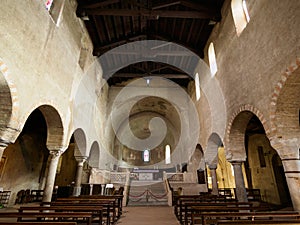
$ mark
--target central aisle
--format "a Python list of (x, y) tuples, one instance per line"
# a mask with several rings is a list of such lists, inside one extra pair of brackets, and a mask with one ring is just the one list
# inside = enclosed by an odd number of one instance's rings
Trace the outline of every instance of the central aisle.
[(118, 224), (123, 225), (151, 225), (155, 224), (160, 225), (178, 225), (179, 223), (176, 218), (173, 212), (173, 208), (172, 207), (164, 206), (151, 206), (137, 207), (131, 206), (133, 207), (125, 207), (123, 208), (123, 212), (124, 212), (121, 218), (118, 222)]

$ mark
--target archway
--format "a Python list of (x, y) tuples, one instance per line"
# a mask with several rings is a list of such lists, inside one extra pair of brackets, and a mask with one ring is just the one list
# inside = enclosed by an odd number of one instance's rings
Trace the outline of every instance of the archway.
[(260, 197), (262, 201), (267, 202), (271, 204), (285, 206), (290, 205), (290, 197), (289, 192), (284, 174), (281, 160), (277, 152), (271, 147), (270, 142), (266, 135), (264, 128), (259, 119), (254, 115), (253, 115), (249, 121), (246, 128), (245, 137), (245, 147), (247, 155), (247, 159), (244, 164), (245, 166), (245, 173), (247, 178), (247, 182), (249, 190), (254, 189), (260, 189), (260, 196), (251, 196), (251, 198), (256, 198)]
[(47, 174), (46, 170), (49, 152), (46, 146), (47, 132), (47, 126), (45, 118), (39, 109), (35, 109), (29, 116), (26, 121), (22, 131), (14, 143), (9, 145), (4, 151), (2, 159), (3, 166), (2, 167), (0, 182), (4, 190), (10, 190), (11, 192), (10, 204), (26, 202), (30, 202), (38, 199), (31, 199), (30, 192), (32, 190), (39, 190), (44, 188), (45, 180)]

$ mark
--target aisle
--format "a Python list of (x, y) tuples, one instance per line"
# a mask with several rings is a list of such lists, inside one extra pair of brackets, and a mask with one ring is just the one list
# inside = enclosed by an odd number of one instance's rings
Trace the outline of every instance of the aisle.
[(152, 224), (161, 225), (179, 225), (179, 223), (176, 218), (173, 212), (173, 208), (168, 206), (145, 206), (143, 207), (125, 207), (123, 208), (124, 212), (121, 219), (119, 220), (117, 224), (124, 225), (154, 225)]

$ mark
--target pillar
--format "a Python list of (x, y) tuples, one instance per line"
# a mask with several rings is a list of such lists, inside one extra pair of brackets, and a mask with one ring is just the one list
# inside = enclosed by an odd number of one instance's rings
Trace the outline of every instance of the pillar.
[(75, 158), (77, 162), (77, 168), (76, 172), (75, 183), (73, 191), (73, 196), (79, 196), (81, 192), (81, 182), (82, 178), (83, 166), (84, 163), (87, 158), (88, 157), (83, 157), (75, 156)]
[(52, 195), (53, 191), (56, 174), (56, 172), (59, 160), (60, 157), (63, 152), (63, 150), (59, 149), (61, 150), (51, 150), (49, 151), (50, 155), (49, 154), (50, 160), (47, 177), (46, 176), (46, 181), (44, 191), (43, 198), (42, 202), (51, 202)]
[(300, 212), (300, 189), (299, 191), (300, 183), (300, 159), (290, 158), (285, 158), (287, 159), (282, 159), (282, 161), (286, 178), (287, 184), (288, 184), (289, 192), (292, 202), (294, 210)]
[(235, 183), (236, 189), (236, 193), (235, 191), (236, 196), (235, 196), (239, 203), (240, 202), (248, 202), (248, 200), (245, 186), (244, 179), (242, 171), (242, 161), (232, 161), (231, 163), (233, 167), (234, 173)]
[(282, 161), (283, 166), (288, 187), (294, 210), (300, 212), (300, 189), (299, 191), (300, 183), (300, 139), (298, 138), (287, 139), (279, 138), (272, 138), (270, 142), (271, 142), (272, 147), (277, 151)]
[(209, 166), (210, 172), (211, 172), (212, 186), (212, 193), (213, 195), (217, 195), (219, 194), (218, 189), (217, 177), (216, 170), (217, 166), (215, 165), (211, 166)]

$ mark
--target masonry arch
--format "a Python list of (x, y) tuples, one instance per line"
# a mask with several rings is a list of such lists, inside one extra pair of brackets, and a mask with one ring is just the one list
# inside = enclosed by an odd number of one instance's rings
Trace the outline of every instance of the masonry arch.
[(228, 124), (226, 132), (225, 144), (226, 158), (232, 161), (236, 160), (240, 161), (245, 161), (246, 157), (245, 144), (244, 146), (245, 140), (245, 132), (248, 124), (251, 118), (255, 115), (261, 122), (263, 126), (266, 133), (269, 133), (269, 129), (265, 119), (262, 113), (256, 108), (250, 105), (244, 105), (237, 110), (233, 115)]
[[(295, 142), (295, 146), (293, 150), (293, 154), (296, 158), (299, 154), (298, 149), (300, 145), (300, 91), (300, 67), (296, 64), (287, 70), (284, 75), (285, 79), (280, 81), (280, 85), (278, 84), (276, 88), (276, 99), (273, 95), (272, 106), (272, 112), (271, 110), (272, 118), (271, 122), (272, 126), (273, 136), (274, 137), (284, 140), (292, 140)], [(285, 154), (282, 152), (283, 156)], [(277, 88), (280, 87), (280, 89)]]
[(271, 134), (272, 138), (277, 136), (278, 137), (283, 137), (287, 135), (287, 133), (292, 137), (299, 137), (299, 123), (296, 122), (300, 120), (299, 115), (299, 106), (300, 104), (299, 95), (300, 66), (300, 58), (296, 58), (296, 60), (289, 65), (284, 72), (281, 77), (274, 89), (270, 106), (270, 112)]
[(18, 110), (19, 105), (17, 91), (15, 86), (13, 82), (11, 81), (8, 67), (0, 57), (0, 97), (1, 101), (0, 114), (1, 115), (0, 122), (0, 147), (3, 146), (4, 148), (10, 143), (14, 142), (20, 132), (18, 128), (17, 120)]
[(41, 111), (39, 109), (35, 109), (28, 117), (24, 125), (22, 130), (17, 138), (14, 142), (7, 146), (3, 153), (2, 158), (5, 162), (5, 163), (2, 169), (2, 175), (0, 178), (1, 185), (4, 189), (11, 190), (11, 195), (10, 202), (14, 204), (16, 200), (17, 202), (21, 199), (16, 199), (17, 193), (22, 190), (39, 189), (43, 189), (45, 180), (47, 174), (46, 171), (49, 152), (46, 146), (47, 134), (47, 126), (45, 118)]
[(88, 162), (89, 166), (95, 168), (99, 168), (100, 156), (100, 150), (99, 145), (97, 141), (94, 141), (91, 147), (89, 155)]
[(58, 150), (62, 149), (65, 145), (64, 140), (65, 140), (65, 136), (63, 124), (60, 113), (52, 106), (50, 105), (42, 105), (37, 108), (42, 112), (42, 113), (45, 119), (47, 126), (47, 140), (46, 144), (49, 150)]
[(218, 163), (218, 151), (219, 147), (223, 146), (223, 144), (222, 140), (218, 134), (216, 133), (212, 133), (209, 138), (208, 141), (207, 147), (205, 153), (205, 160), (208, 165), (215, 165), (215, 167)]
[(84, 130), (80, 128), (78, 128), (74, 131), (73, 135), (74, 139), (75, 146), (76, 145), (74, 154), (76, 155), (74, 156), (87, 156), (87, 139)]

